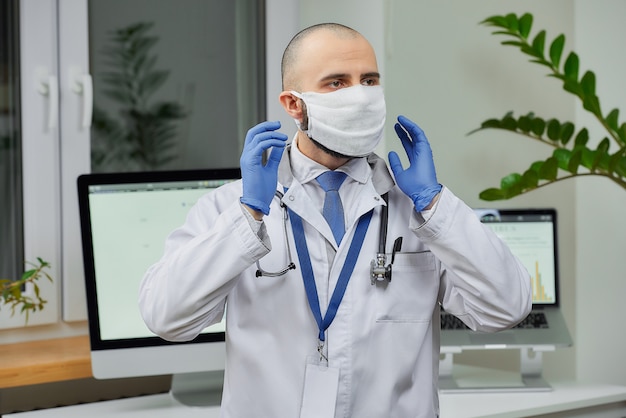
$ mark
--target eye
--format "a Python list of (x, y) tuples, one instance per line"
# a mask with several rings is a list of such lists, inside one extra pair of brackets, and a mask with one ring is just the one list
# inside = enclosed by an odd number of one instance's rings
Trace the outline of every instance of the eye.
[(367, 86), (374, 86), (379, 84), (379, 80), (375, 78), (366, 78), (361, 81), (361, 84)]
[(338, 80), (334, 80), (328, 83), (328, 85), (329, 87), (337, 89), (341, 87), (342, 85), (342, 83)]

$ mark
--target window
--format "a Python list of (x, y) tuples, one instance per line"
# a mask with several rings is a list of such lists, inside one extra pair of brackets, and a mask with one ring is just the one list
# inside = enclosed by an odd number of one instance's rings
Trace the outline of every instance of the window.
[(0, 4), (0, 278), (6, 278), (17, 279), (23, 270), (24, 257), (23, 252), (21, 175), (21, 144), (19, 124), (19, 58), (18, 54), (19, 44), (17, 3), (3, 0)]
[[(53, 284), (43, 284), (42, 290), (49, 301), (43, 315), (31, 315), (29, 326), (86, 319), (80, 234), (76, 193), (76, 177), (89, 171), (149, 170), (237, 166), (246, 132), (251, 126), (266, 118), (265, 44), (265, 1), (250, 0), (0, 0), (1, 61), (0, 98), (0, 168), (2, 175), (0, 182), (2, 275), (14, 275), (23, 269), (22, 261), (40, 257), (52, 264)], [(274, 20), (289, 10), (296, 17), (289, 0), (270, 0)], [(24, 326), (23, 317), (8, 318), (4, 309), (0, 314), (0, 328)], [(124, 43), (134, 41), (138, 49), (116, 61), (113, 57), (122, 52)], [(133, 98), (121, 86), (122, 82), (140, 85)], [(140, 70), (130, 78), (121, 68)], [(271, 85), (279, 85), (279, 72), (275, 72)], [(281, 30), (291, 35), (294, 29), (283, 25)]]

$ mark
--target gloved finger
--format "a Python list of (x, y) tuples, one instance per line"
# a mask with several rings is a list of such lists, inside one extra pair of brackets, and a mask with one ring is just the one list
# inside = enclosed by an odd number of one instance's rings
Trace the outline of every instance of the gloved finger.
[(268, 139), (251, 144), (248, 150), (245, 154), (249, 154), (252, 158), (260, 158), (267, 149), (274, 148), (280, 148), (284, 149), (286, 145), (286, 139), (284, 140), (281, 138), (266, 138)]
[(281, 127), (280, 121), (266, 121), (258, 124), (248, 130), (245, 140), (244, 145), (250, 142), (259, 134), (265, 132), (271, 131), (275, 131)]
[(402, 163), (398, 155), (395, 151), (390, 151), (388, 154), (388, 158), (390, 166), (391, 169), (394, 175), (395, 176), (396, 176), (403, 172), (404, 170)]
[(414, 144), (415, 150), (418, 152), (422, 150), (430, 149), (430, 145), (426, 136), (423, 130), (415, 123), (409, 119), (404, 116), (398, 116), (398, 121), (404, 129), (408, 132), (411, 137)]
[(411, 137), (414, 141), (420, 138), (425, 138), (424, 132), (417, 124), (408, 118), (400, 114), (397, 119), (401, 126), (409, 133)]
[(270, 152), (268, 159), (266, 163), (266, 168), (273, 170), (277, 169), (278, 166), (280, 162), (285, 149), (285, 145), (281, 147), (273, 147), (271, 151)]
[(409, 162), (412, 163), (414, 154), (413, 148), (413, 144), (409, 136), (402, 126), (398, 122), (394, 126), (397, 136), (398, 136), (409, 159)]
[[(267, 149), (270, 146), (278, 145), (282, 144), (286, 144), (288, 137), (280, 132), (270, 131), (272, 132), (265, 132), (257, 135), (251, 139), (249, 143), (243, 147), (249, 149), (254, 149), (260, 147)], [(268, 145), (269, 142), (273, 145)]]

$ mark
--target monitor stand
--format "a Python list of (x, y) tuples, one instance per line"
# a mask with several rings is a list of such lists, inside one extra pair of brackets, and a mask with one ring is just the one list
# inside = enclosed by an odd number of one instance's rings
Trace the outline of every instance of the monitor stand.
[(220, 406), (224, 380), (224, 370), (217, 371), (190, 373), (174, 374), (172, 380), (170, 392), (171, 396), (178, 402), (184, 405), (192, 407), (201, 407)]
[(460, 353), (463, 349), (457, 348), (441, 353), (439, 368), (439, 388), (442, 393), (450, 392), (459, 393), (492, 392), (525, 392), (536, 391), (540, 392), (551, 391), (552, 387), (545, 380), (542, 376), (542, 352), (555, 350), (556, 346), (539, 346), (535, 347), (520, 347), (520, 371), (519, 382), (504, 382), (504, 384), (485, 384), (480, 381), (482, 376), (476, 376), (476, 379), (470, 379), (472, 384), (460, 384), (453, 374), (453, 357), (455, 353)]

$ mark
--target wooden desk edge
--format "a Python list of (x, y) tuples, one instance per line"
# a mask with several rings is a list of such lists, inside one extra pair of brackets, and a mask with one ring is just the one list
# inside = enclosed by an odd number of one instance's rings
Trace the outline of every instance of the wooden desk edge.
[(77, 379), (92, 377), (90, 355), (89, 336), (73, 337), (0, 345), (0, 388), (6, 388)]

